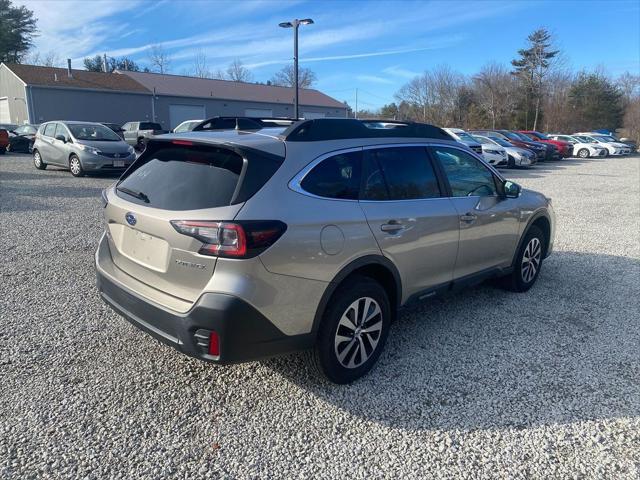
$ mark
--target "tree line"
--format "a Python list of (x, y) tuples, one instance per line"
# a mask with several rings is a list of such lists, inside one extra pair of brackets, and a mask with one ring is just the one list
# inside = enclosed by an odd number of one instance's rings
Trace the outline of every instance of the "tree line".
[(539, 28), (527, 37), (527, 46), (520, 50), (509, 66), (494, 62), (487, 63), (475, 75), (464, 75), (445, 65), (433, 67), (402, 86), (395, 95), (395, 102), (385, 105), (379, 111), (360, 111), (358, 117), (367, 116), (432, 123), (441, 126), (453, 126), (467, 129), (488, 128), (537, 130), (548, 132), (570, 132), (598, 129), (621, 130), (624, 135), (640, 141), (640, 76), (627, 73), (613, 79), (601, 68), (590, 71), (570, 71), (561, 52), (554, 48), (551, 34), (544, 28)]
[[(545, 28), (538, 28), (527, 37), (525, 48), (519, 50), (509, 66), (493, 62), (486, 63), (475, 75), (465, 75), (444, 64), (430, 68), (401, 87), (395, 95), (395, 101), (376, 111), (359, 111), (358, 116), (421, 121), (443, 126), (455, 126), (467, 129), (481, 128), (531, 129), (549, 132), (569, 132), (602, 128), (614, 131), (622, 129), (621, 133), (640, 142), (640, 76), (627, 72), (614, 80), (602, 69), (575, 72), (567, 68), (561, 51), (555, 48), (552, 36)], [(65, 66), (54, 52), (44, 53), (33, 51), (33, 39), (38, 35), (37, 20), (26, 7), (14, 7), (10, 0), (0, 0), (0, 62), (23, 63), (50, 66)], [(83, 59), (85, 69), (91, 71), (109, 71), (120, 70), (171, 73), (172, 59), (160, 44), (149, 47), (147, 62), (144, 66), (127, 57), (114, 58), (97, 55)], [(205, 51), (199, 51), (194, 56), (191, 67), (180, 72), (186, 75), (243, 82), (254, 82), (253, 74), (239, 59), (235, 59), (225, 68), (210, 69)], [(271, 85), (294, 86), (294, 66), (289, 63), (264, 83)], [(299, 85), (303, 88), (311, 87), (317, 80), (316, 73), (302, 67), (299, 71)]]

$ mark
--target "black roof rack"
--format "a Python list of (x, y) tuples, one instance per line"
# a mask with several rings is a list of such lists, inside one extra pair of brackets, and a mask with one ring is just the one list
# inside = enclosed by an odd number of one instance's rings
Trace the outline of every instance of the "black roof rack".
[(286, 141), (316, 141), (361, 138), (427, 138), (445, 140), (453, 140), (449, 134), (439, 127), (424, 123), (369, 119), (365, 120), (351, 119), (326, 118), (305, 120), (294, 123), (285, 130), (282, 135)]
[(270, 127), (285, 127), (293, 124), (297, 120), (289, 118), (265, 117), (224, 116), (216, 116), (203, 121), (196, 126), (192, 131), (228, 130), (234, 129), (239, 130), (257, 130)]

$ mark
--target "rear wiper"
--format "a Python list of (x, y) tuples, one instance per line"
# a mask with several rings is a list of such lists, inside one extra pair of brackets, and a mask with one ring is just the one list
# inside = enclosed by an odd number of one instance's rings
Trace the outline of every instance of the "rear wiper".
[(139, 199), (145, 202), (145, 203), (149, 203), (150, 201), (147, 195), (142, 192), (133, 190), (125, 187), (117, 187), (116, 190), (134, 197)]

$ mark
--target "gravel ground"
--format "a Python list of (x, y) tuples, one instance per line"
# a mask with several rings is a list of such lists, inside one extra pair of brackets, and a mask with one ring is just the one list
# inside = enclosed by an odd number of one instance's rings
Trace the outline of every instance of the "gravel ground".
[(0, 156), (0, 316), (0, 478), (445, 478), (640, 478), (640, 244), (640, 158), (563, 161), (526, 171), (507, 171), (507, 175), (552, 197), (559, 218), (555, 253), (546, 261), (537, 285), (527, 294), (509, 294), (487, 285), (426, 303), (400, 315), (377, 367), (364, 379), (350, 386), (336, 386), (311, 376), (298, 355), (230, 367), (218, 367), (182, 356), (131, 326), (100, 302), (94, 285), (93, 252), (102, 229), (99, 193), (113, 178), (76, 178), (55, 168), (36, 172), (26, 154)]

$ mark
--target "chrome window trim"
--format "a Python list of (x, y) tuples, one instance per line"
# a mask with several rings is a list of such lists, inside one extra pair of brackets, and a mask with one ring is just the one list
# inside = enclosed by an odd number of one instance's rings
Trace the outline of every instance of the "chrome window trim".
[(358, 152), (363, 150), (363, 147), (351, 147), (351, 148), (336, 150), (323, 154), (310, 162), (291, 179), (288, 184), (289, 189), (297, 193), (313, 198), (330, 201), (351, 202), (358, 202), (358, 199), (343, 199), (328, 197), (324, 197), (310, 193), (301, 187), (301, 183), (313, 168), (323, 161), (331, 157), (346, 153)]
[[(418, 202), (428, 200), (438, 200), (447, 199), (481, 197), (476, 195), (463, 197), (453, 196), (432, 197), (420, 199), (390, 200), (364, 200), (342, 199), (319, 196), (306, 191), (300, 186), (306, 176), (313, 168), (326, 159), (339, 154), (383, 148), (408, 147), (442, 147), (456, 149), (468, 154), (476, 159), (495, 176), (503, 182), (507, 180), (491, 165), (490, 165), (479, 155), (464, 145), (459, 146), (451, 143), (429, 142), (410, 142), (408, 143), (398, 143), (369, 145), (344, 149), (336, 150), (323, 154), (313, 160), (299, 171), (288, 183), (288, 188), (295, 192), (309, 197), (323, 200), (347, 202), (377, 203), (384, 202)], [(499, 194), (486, 197), (501, 198)]]

